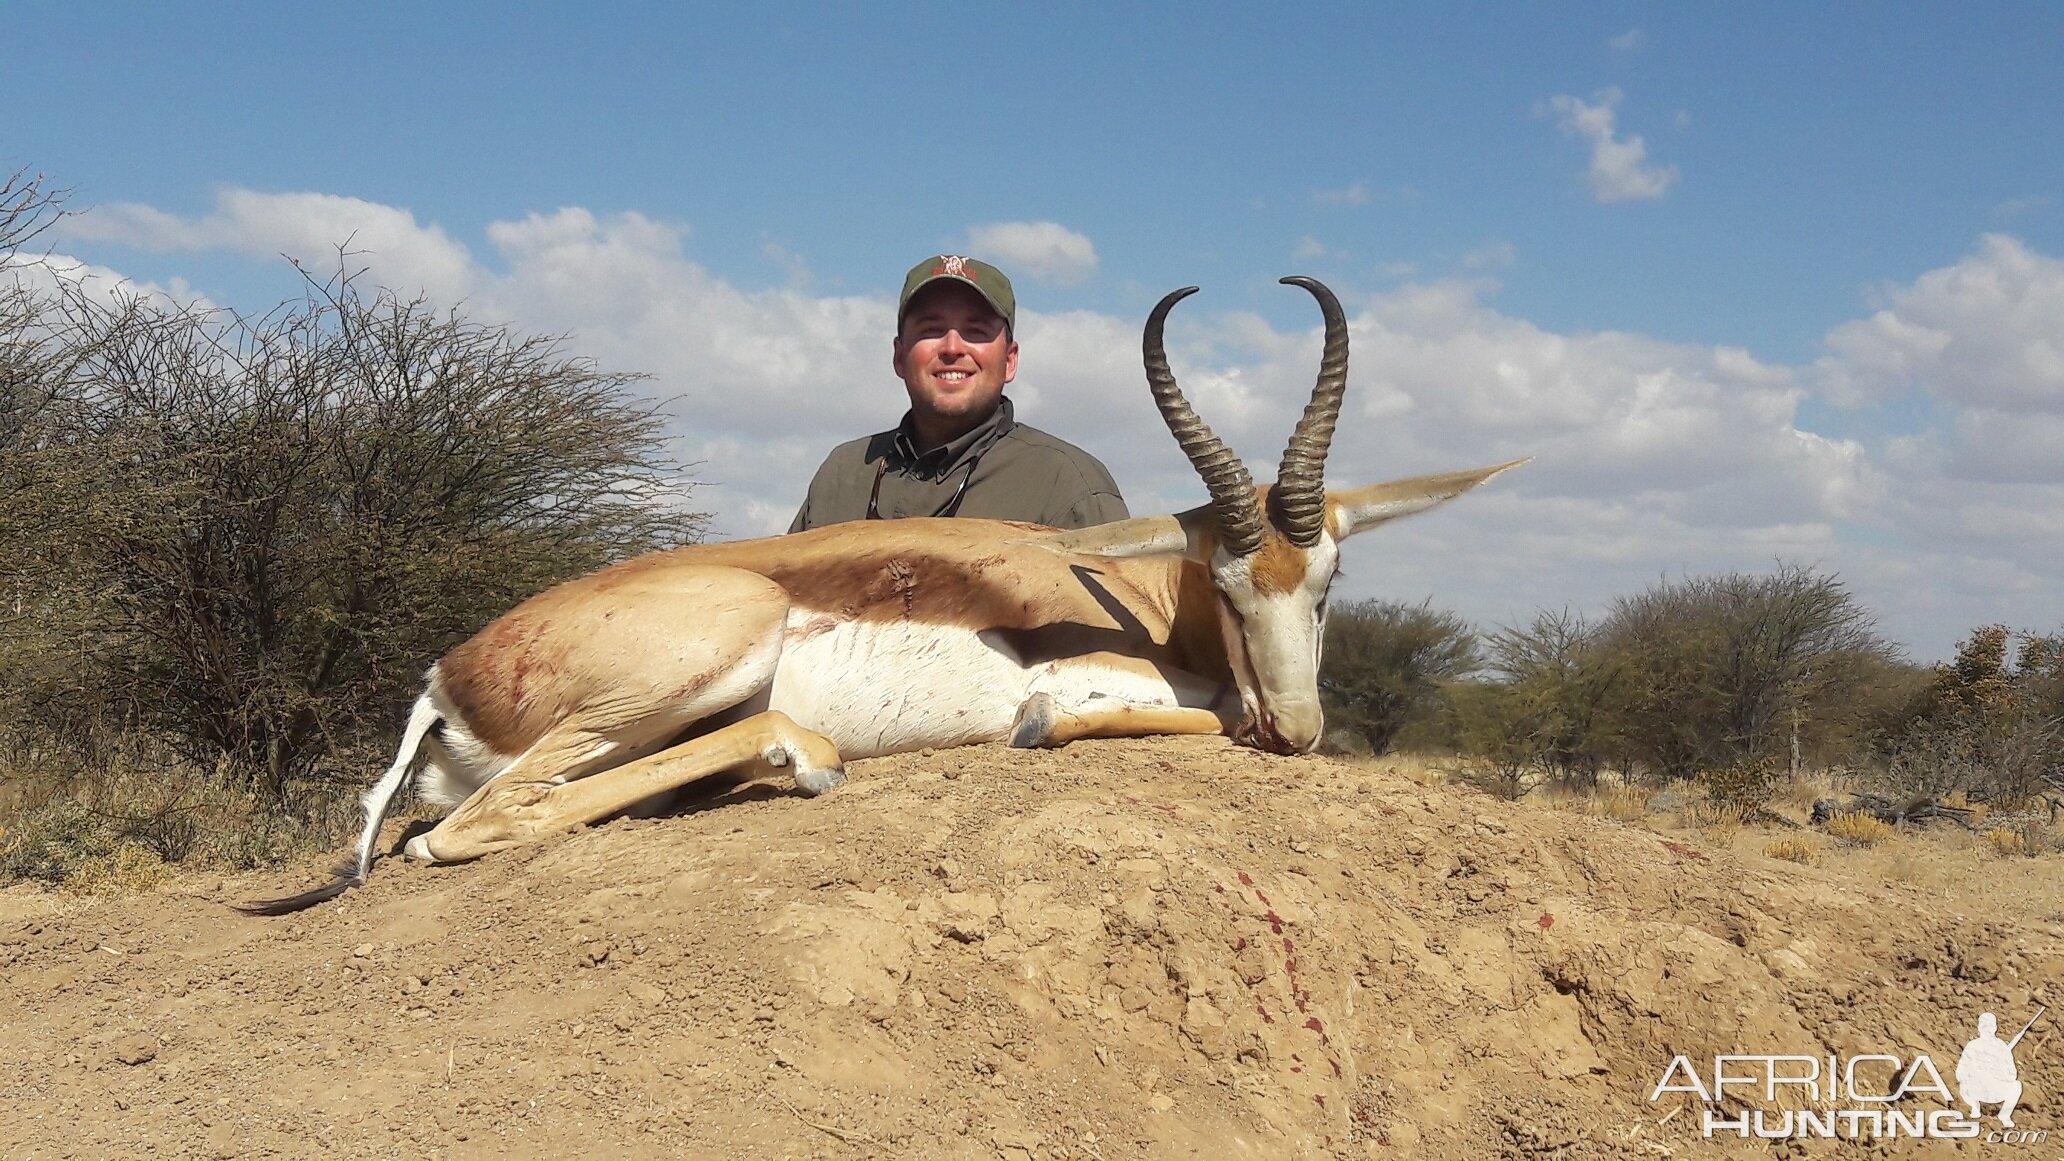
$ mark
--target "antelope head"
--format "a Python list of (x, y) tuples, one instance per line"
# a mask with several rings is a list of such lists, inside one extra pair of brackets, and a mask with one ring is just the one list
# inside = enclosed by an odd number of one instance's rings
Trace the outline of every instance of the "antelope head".
[(1317, 687), (1329, 594), (1339, 569), (1339, 542), (1378, 524), (1436, 506), (1525, 461), (1327, 493), (1323, 473), (1346, 387), (1348, 336), (1343, 311), (1332, 291), (1314, 279), (1295, 275), (1280, 281), (1305, 288), (1317, 299), (1325, 320), (1324, 350), (1313, 394), (1285, 449), (1274, 485), (1257, 488), (1246, 466), (1196, 414), (1174, 379), (1163, 348), (1163, 327), (1173, 305), (1197, 290), (1196, 286), (1171, 292), (1152, 310), (1142, 338), (1146, 376), (1160, 414), (1210, 492), (1209, 504), (1175, 516), (1146, 517), (1064, 534), (1057, 546), (1108, 557), (1177, 552), (1205, 567), (1216, 593), (1221, 634), (1244, 713), (1235, 740), (1277, 753), (1303, 753), (1317, 746), (1324, 725)]

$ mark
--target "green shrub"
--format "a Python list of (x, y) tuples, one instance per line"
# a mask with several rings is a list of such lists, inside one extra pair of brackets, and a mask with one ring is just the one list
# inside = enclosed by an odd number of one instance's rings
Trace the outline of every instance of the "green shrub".
[(1415, 720), (1438, 713), (1442, 684), (1471, 672), (1479, 665), (1475, 633), (1454, 613), (1432, 609), (1429, 602), (1415, 605), (1376, 600), (1344, 602), (1332, 608), (1327, 621), (1319, 687), (1330, 727), (1360, 733), (1374, 754), (1389, 753), (1400, 733)]

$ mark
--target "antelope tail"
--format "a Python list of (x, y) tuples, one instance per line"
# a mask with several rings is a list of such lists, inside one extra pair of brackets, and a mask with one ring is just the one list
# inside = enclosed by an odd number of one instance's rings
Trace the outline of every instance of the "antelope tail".
[(423, 740), (441, 719), (427, 690), (414, 704), (395, 762), (360, 800), (367, 816), (357, 845), (356, 858), (338, 866), (330, 883), (297, 895), (242, 904), (236, 908), (249, 915), (275, 916), (297, 912), (331, 899), (366, 882), (373, 865), (377, 838), (395, 799), (415, 765)]

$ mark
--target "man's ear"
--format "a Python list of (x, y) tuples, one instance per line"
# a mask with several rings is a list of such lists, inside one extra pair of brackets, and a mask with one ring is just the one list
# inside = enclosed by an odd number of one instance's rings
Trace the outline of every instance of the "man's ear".
[(892, 341), (892, 371), (898, 379), (905, 378), (904, 366), (906, 350), (899, 328), (899, 332)]
[(1013, 381), (1017, 372), (1019, 356), (1019, 346), (1013, 337), (1009, 342), (1007, 350), (1006, 362), (1004, 370), (1004, 382), (1007, 384)]

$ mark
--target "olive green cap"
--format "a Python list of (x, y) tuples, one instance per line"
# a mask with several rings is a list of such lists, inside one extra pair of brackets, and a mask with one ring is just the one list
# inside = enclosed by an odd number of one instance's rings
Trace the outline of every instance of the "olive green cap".
[(907, 274), (899, 301), (897, 318), (899, 331), (913, 297), (926, 286), (945, 279), (956, 279), (974, 287), (1003, 318), (1010, 333), (1015, 333), (1015, 296), (1010, 280), (994, 266), (979, 260), (957, 255), (937, 255), (917, 264)]

